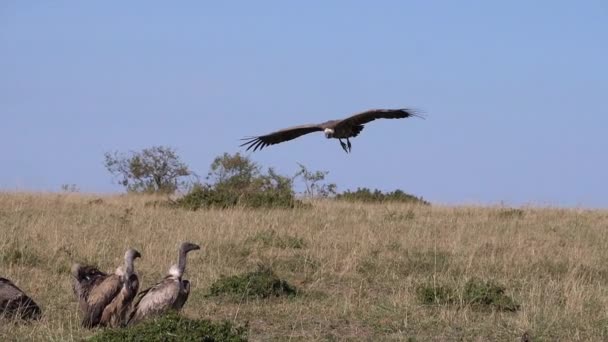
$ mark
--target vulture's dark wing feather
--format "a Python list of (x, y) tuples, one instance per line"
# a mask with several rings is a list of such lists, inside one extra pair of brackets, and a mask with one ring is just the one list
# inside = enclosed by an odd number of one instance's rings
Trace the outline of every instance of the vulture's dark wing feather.
[(13, 316), (24, 319), (39, 319), (41, 315), (41, 311), (38, 305), (10, 280), (2, 277), (0, 277), (0, 317), (7, 315), (8, 316)]
[(420, 115), (411, 110), (407, 109), (373, 109), (367, 111), (356, 114), (341, 121), (336, 125), (336, 128), (345, 127), (351, 127), (365, 124), (371, 121), (378, 119), (393, 119), (406, 118), (414, 116), (424, 118)]
[(253, 148), (253, 151), (260, 150), (267, 146), (291, 140), (306, 134), (318, 131), (323, 131), (323, 128), (318, 125), (303, 125), (284, 129), (262, 136), (252, 137), (241, 139), (246, 141), (239, 146), (247, 146), (247, 151)]

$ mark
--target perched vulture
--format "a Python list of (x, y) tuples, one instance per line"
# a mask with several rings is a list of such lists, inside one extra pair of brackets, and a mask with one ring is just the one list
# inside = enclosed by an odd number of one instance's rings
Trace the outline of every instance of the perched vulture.
[[(414, 116), (422, 118), (422, 116), (407, 109), (374, 109), (356, 114), (342, 120), (333, 120), (318, 124), (313, 124), (297, 126), (280, 130), (266, 135), (244, 138), (245, 142), (240, 146), (247, 146), (247, 151), (253, 148), (253, 151), (260, 150), (267, 146), (272, 145), (291, 140), (306, 134), (319, 131), (323, 131), (327, 139), (331, 138), (338, 139), (345, 152), (349, 153), (351, 149), (351, 144), (349, 139), (357, 136), (363, 129), (365, 124), (377, 119), (395, 119), (406, 118)], [(346, 144), (341, 140), (346, 138)]]
[(82, 325), (88, 328), (99, 326), (108, 326), (115, 327), (124, 326), (130, 305), (136, 294), (139, 284), (138, 278), (134, 271), (134, 259), (142, 256), (136, 249), (128, 249), (124, 257), (124, 265), (118, 267), (114, 273), (109, 275), (91, 266), (84, 266), (77, 264), (72, 265), (72, 274), (74, 278), (73, 289), (78, 298), (81, 312), (83, 316)]
[(186, 264), (187, 253), (193, 250), (199, 250), (200, 246), (187, 242), (181, 244), (179, 251), (178, 264), (171, 266), (167, 275), (163, 280), (149, 288), (139, 293), (132, 312), (129, 319), (128, 324), (135, 324), (145, 318), (166, 312), (172, 309), (178, 311), (183, 307), (190, 293), (190, 285), (189, 281), (182, 278), (185, 270)]
[(0, 317), (15, 318), (20, 318), (26, 320), (35, 319), (39, 319), (41, 315), (41, 310), (37, 304), (12, 282), (8, 279), (0, 277)]

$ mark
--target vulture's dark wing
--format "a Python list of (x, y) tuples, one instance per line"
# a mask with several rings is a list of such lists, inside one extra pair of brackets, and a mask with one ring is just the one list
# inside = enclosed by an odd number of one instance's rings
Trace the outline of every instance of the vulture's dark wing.
[(5, 316), (13, 316), (25, 319), (37, 319), (41, 316), (41, 311), (37, 304), (11, 281), (8, 279), (0, 277), (0, 317)]
[(161, 313), (172, 307), (179, 294), (179, 280), (169, 276), (164, 278), (161, 282), (157, 283), (151, 287), (139, 293), (133, 303), (133, 310), (128, 320), (128, 324), (133, 324), (138, 322), (147, 316), (157, 313)]
[(353, 115), (339, 122), (336, 126), (337, 129), (341, 127), (351, 127), (365, 124), (371, 121), (378, 119), (393, 119), (406, 118), (414, 116), (422, 118), (422, 116), (409, 109), (373, 109)]
[(87, 298), (87, 309), (82, 322), (83, 326), (89, 328), (99, 325), (105, 307), (110, 304), (113, 299), (119, 294), (123, 284), (122, 277), (114, 274), (108, 276), (102, 281), (91, 289)]
[(247, 141), (239, 146), (247, 146), (247, 151), (253, 148), (253, 151), (260, 150), (267, 146), (291, 140), (306, 134), (318, 131), (323, 131), (323, 128), (318, 125), (302, 125), (281, 130), (262, 136), (243, 138)]

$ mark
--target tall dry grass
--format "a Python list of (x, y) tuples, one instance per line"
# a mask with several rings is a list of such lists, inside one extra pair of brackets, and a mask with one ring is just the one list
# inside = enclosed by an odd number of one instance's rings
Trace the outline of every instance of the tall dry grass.
[[(193, 318), (226, 319), (249, 324), (251, 340), (429, 340), (516, 341), (526, 330), (537, 341), (608, 341), (608, 212), (560, 209), (409, 206), (401, 204), (378, 205), (319, 201), (310, 209), (284, 210), (202, 210), (194, 212), (146, 205), (154, 198), (135, 196), (100, 197), (77, 194), (50, 194), (0, 193), (0, 275), (11, 279), (34, 298), (45, 312), (41, 322), (20, 325), (0, 320), (0, 340), (80, 340), (94, 333), (80, 328), (76, 302), (71, 290), (69, 268), (73, 261), (93, 263), (110, 272), (121, 263), (123, 253), (129, 246), (138, 249), (144, 257), (135, 263), (144, 288), (160, 279), (177, 257), (177, 245), (184, 240), (199, 243), (204, 249), (190, 254), (187, 276), (193, 289), (183, 314)], [(204, 297), (210, 285), (222, 275), (233, 275), (249, 271), (259, 264), (271, 266), (278, 275), (303, 291), (294, 298), (233, 301)], [(490, 280), (502, 285), (520, 306), (520, 311), (479, 310), (469, 305), (426, 305), (417, 296), (418, 288), (448, 286), (461, 289), (470, 279)]]

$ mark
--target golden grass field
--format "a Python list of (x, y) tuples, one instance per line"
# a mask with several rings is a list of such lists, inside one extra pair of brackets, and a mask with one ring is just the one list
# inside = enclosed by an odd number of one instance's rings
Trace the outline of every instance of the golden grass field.
[[(193, 290), (183, 312), (187, 317), (248, 323), (250, 341), (374, 340), (439, 341), (518, 341), (526, 331), (534, 341), (608, 341), (608, 210), (478, 207), (415, 206), (403, 204), (359, 204), (326, 200), (313, 202), (313, 209), (279, 210), (250, 210), (246, 209), (189, 211), (145, 205), (156, 198), (141, 196), (100, 196), (77, 194), (1, 193), (0, 198), (0, 275), (11, 279), (42, 307), (44, 317), (40, 322), (17, 324), (0, 320), (0, 340), (63, 341), (81, 340), (96, 333), (80, 328), (76, 302), (71, 289), (69, 270), (73, 261), (94, 263), (110, 273), (120, 264), (126, 247), (135, 247), (144, 256), (135, 263), (144, 289), (160, 279), (176, 259), (178, 243), (187, 240), (200, 244), (203, 248), (190, 254), (187, 275)], [(222, 275), (234, 275), (253, 270), (259, 264), (271, 266), (275, 273), (302, 291), (296, 297), (232, 301), (204, 297), (210, 285)], [(470, 279), (490, 280), (505, 287), (506, 291), (521, 306), (519, 311), (480, 310), (466, 305), (428, 305), (421, 302), (416, 291), (422, 286), (449, 286), (460, 289)]]

